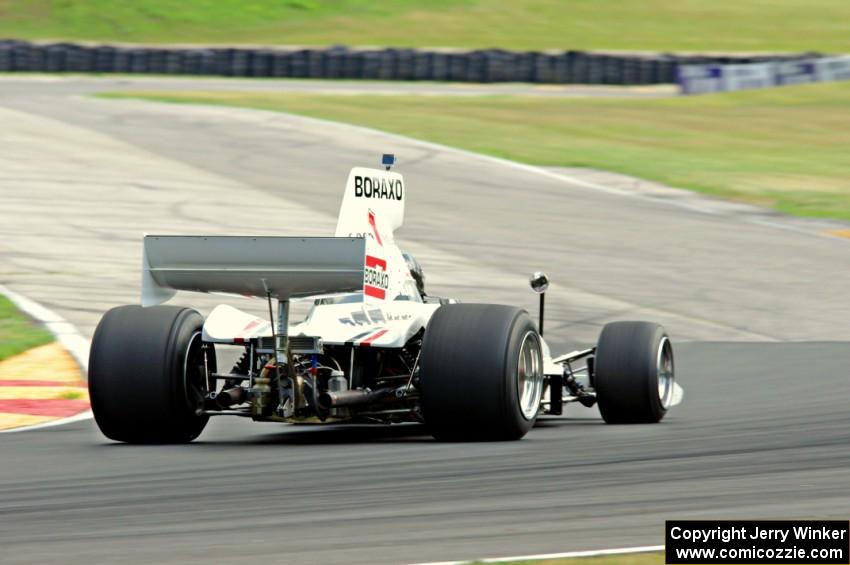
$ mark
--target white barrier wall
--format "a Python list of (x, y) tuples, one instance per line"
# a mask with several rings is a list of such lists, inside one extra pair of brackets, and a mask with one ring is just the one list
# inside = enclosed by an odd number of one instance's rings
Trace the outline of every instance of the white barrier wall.
[(774, 86), (775, 82), (775, 76), (773, 64), (744, 64), (742, 65), (724, 65), (721, 74), (722, 91), (731, 91), (747, 89), (764, 88)]
[(815, 74), (815, 63), (812, 61), (793, 61), (774, 64), (774, 69), (776, 85), (779, 86), (799, 84), (814, 82), (818, 80)]
[(678, 68), (677, 81), (683, 94), (696, 94), (731, 91), (818, 82), (850, 80), (850, 56), (841, 56), (806, 60), (765, 63), (714, 65), (683, 65)]
[(845, 57), (826, 58), (815, 61), (815, 72), (818, 81), (833, 81), (850, 80), (850, 56), (843, 56)]
[(677, 76), (677, 81), (683, 94), (694, 94), (718, 92), (723, 90), (722, 80), (721, 78), (722, 66), (718, 65), (686, 65), (678, 67)]

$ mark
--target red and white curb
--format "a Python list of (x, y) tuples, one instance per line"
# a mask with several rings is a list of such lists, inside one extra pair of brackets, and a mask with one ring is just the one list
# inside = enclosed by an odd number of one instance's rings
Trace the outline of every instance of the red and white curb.
[(450, 561), (417, 563), (411, 565), (464, 565), (472, 563), (501, 563), (519, 561), (544, 560), (594, 557), (663, 551), (665, 546), (660, 545), (656, 546), (643, 546), (623, 548), (568, 552), (544, 554), (527, 555), (504, 557), (490, 558), (459, 561)]
[[(72, 324), (53, 311), (32, 300), (21, 295), (0, 284), (0, 294), (5, 296), (14, 303), (16, 307), (45, 326), (78, 363), (83, 372), (87, 372), (90, 343)], [(37, 424), (4, 430), (0, 430), (0, 434), (5, 433), (14, 433), (53, 427), (90, 419), (94, 416), (89, 410), (71, 416)]]

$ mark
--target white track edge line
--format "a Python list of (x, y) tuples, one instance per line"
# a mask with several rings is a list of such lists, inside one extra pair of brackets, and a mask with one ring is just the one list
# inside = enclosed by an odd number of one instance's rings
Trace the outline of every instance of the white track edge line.
[(48, 428), (60, 426), (77, 422), (89, 420), (93, 418), (93, 414), (90, 409), (72, 416), (32, 425), (8, 429), (4, 430), (0, 430), (0, 434), (7, 434), (38, 430)]
[[(371, 135), (378, 135), (394, 140), (433, 150), (445, 152), (509, 167), (517, 170), (550, 178), (559, 182), (614, 195), (637, 198), (643, 198), (640, 194), (577, 178), (567, 173), (554, 172), (541, 167), (439, 143), (425, 140), (367, 126), (280, 111), (256, 109), (251, 108), (218, 106), (194, 102), (194, 106), (219, 109), (228, 108), (280, 117), (281, 116), (308, 124), (336, 127)], [(705, 213), (712, 213), (696, 206), (675, 201), (658, 200), (657, 202), (681, 208), (685, 208)], [(138, 104), (169, 104), (165, 102), (131, 98), (123, 100)], [(81, 98), (92, 98), (87, 95), (82, 95)], [(694, 194), (699, 194), (692, 191), (685, 191)], [(105, 103), (112, 103), (108, 99)]]
[[(284, 112), (288, 116), (319, 124), (330, 124), (347, 127), (367, 133), (384, 135), (396, 140), (415, 144), (427, 149), (446, 152), (508, 167), (520, 171), (545, 177), (571, 186), (622, 197), (639, 199), (674, 208), (682, 209), (705, 215), (718, 216), (723, 214), (711, 208), (710, 203), (711, 197), (692, 190), (671, 186), (670, 188), (696, 197), (707, 199), (705, 203), (698, 201), (684, 202), (677, 199), (662, 199), (652, 198), (640, 193), (578, 178), (570, 173), (552, 171), (543, 167), (524, 163), (439, 143), (424, 140), (370, 127)], [(813, 230), (808, 230), (782, 221), (781, 217), (774, 220), (765, 220), (759, 217), (743, 217), (733, 218), (725, 216), (734, 220), (754, 225), (793, 232), (812, 237), (825, 238), (835, 241), (839, 239)], [(282, 112), (259, 110), (276, 114)]]
[[(570, 173), (553, 171), (542, 167), (440, 143), (425, 140), (371, 127), (292, 113), (269, 110), (252, 110), (256, 112), (264, 112), (270, 114), (282, 114), (309, 124), (328, 125), (346, 128), (366, 134), (377, 134), (402, 142), (412, 143), (423, 148), (451, 153), (461, 156), (504, 166), (528, 173), (545, 177), (569, 185), (611, 195), (644, 200), (670, 207), (688, 210), (699, 214), (716, 216), (723, 214), (711, 208), (710, 197), (693, 190), (670, 186), (675, 190), (699, 197), (709, 199), (704, 204), (700, 202), (684, 202), (677, 199), (663, 199), (649, 198), (645, 195), (633, 191), (607, 186), (600, 183), (578, 178)], [(812, 230), (812, 231), (783, 222), (781, 216), (774, 220), (767, 220), (757, 217), (737, 217), (736, 221), (776, 229), (795, 232), (802, 235), (828, 239), (834, 241), (840, 239)], [(142, 103), (151, 102), (141, 99)]]
[(611, 555), (622, 555), (636, 553), (663, 551), (665, 546), (659, 545), (657, 546), (642, 546), (622, 548), (556, 553), (493, 558), (477, 559), (473, 561), (451, 561), (418, 563), (412, 565), (463, 565), (475, 562), (478, 563), (500, 563), (516, 561), (541, 560), (554, 559), (593, 557)]
[[(13, 302), (20, 310), (43, 324), (63, 347), (72, 355), (83, 371), (87, 373), (90, 342), (80, 334), (76, 327), (53, 311), (26, 297), (13, 291), (4, 285), (0, 285), (0, 293)], [(90, 410), (72, 416), (38, 424), (5, 430), (0, 430), (0, 434), (5, 433), (13, 433), (53, 427), (89, 419), (94, 416)]]
[[(355, 132), (382, 136), (428, 149), (450, 153), (504, 166), (528, 173), (546, 177), (564, 184), (622, 197), (639, 199), (674, 208), (682, 209), (704, 215), (729, 217), (711, 208), (710, 203), (692, 202), (684, 202), (674, 198), (669, 200), (653, 198), (633, 191), (607, 186), (600, 183), (582, 179), (568, 173), (552, 171), (542, 167), (444, 144), (425, 140), (367, 126), (280, 111), (235, 107), (237, 109), (268, 114), (272, 116), (284, 116), (304, 123), (345, 128)], [(756, 217), (737, 217), (737, 221), (758, 226), (794, 232), (803, 235), (844, 243), (838, 238), (805, 228), (785, 224), (780, 217), (773, 221), (769, 221)], [(708, 199), (713, 198), (696, 191), (677, 187), (669, 187), (688, 194)], [(164, 103), (143, 99), (124, 100), (141, 104), (162, 104)], [(194, 106), (221, 108), (225, 107), (195, 102)], [(89, 96), (80, 96), (84, 98), (92, 98)]]

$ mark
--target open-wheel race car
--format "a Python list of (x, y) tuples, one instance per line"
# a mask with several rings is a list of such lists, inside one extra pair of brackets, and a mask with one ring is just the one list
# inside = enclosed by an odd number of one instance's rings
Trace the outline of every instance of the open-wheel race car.
[[(89, 369), (90, 402), (99, 429), (110, 439), (132, 443), (186, 443), (199, 436), (211, 416), (227, 415), (287, 423), (374, 423), (421, 422), (439, 440), (514, 440), (524, 437), (541, 414), (561, 415), (565, 403), (577, 402), (587, 407), (596, 406), (607, 423), (658, 423), (683, 394), (675, 381), (672, 344), (662, 326), (645, 322), (616, 322), (605, 325), (595, 347), (553, 357), (542, 336), (543, 293), (539, 325), (522, 309), (503, 305), (459, 303), (426, 295), (424, 274), (415, 259), (399, 250), (393, 235), (404, 219), (405, 186), (401, 175), (391, 170), (395, 157), (384, 155), (384, 169), (354, 168), (349, 175), (334, 237), (144, 236), (141, 304), (112, 308), (101, 319), (92, 341)], [(268, 318), (248, 314), (228, 305), (217, 306), (206, 319), (191, 308), (162, 305), (179, 290), (259, 297), (268, 303)], [(233, 366), (221, 371), (215, 348), (238, 348)], [(304, 299), (312, 303), (305, 320), (290, 321), (291, 305)], [(541, 294), (549, 284), (545, 274), (534, 273), (532, 287)]]

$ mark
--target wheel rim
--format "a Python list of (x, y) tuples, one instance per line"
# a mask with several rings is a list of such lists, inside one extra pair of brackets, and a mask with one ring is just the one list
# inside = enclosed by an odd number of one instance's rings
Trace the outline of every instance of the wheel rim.
[(530, 331), (524, 335), (520, 348), (517, 375), (517, 388), (519, 405), (523, 417), (527, 420), (533, 419), (538, 412), (543, 389), (542, 357), (539, 339), (536, 332)]
[(659, 399), (663, 408), (666, 410), (672, 402), (674, 391), (674, 365), (672, 349), (669, 339), (665, 336), (659, 345), (657, 360), (658, 391)]
[(203, 366), (203, 359), (202, 336), (201, 332), (195, 332), (191, 338), (187, 347), (183, 370), (184, 387), (183, 388), (187, 406), (195, 413), (199, 410), (203, 409), (204, 398), (206, 393), (205, 376), (199, 368)]

